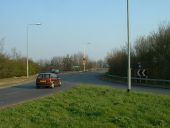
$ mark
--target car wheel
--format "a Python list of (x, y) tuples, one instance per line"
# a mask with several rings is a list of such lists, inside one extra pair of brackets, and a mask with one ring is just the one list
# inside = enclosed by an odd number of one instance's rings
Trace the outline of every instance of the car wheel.
[(36, 88), (40, 88), (41, 87), (37, 84), (36, 83)]
[(60, 80), (58, 86), (59, 84), (59, 88), (60, 87), (62, 83), (61, 82)]
[(54, 83), (52, 83), (51, 88), (54, 88), (55, 84), (54, 86)]

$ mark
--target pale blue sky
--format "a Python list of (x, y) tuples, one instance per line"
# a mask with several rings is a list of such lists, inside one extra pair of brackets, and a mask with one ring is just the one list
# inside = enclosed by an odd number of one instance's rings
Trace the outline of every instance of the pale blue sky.
[[(87, 51), (88, 55), (91, 59), (103, 59), (111, 50), (119, 48), (125, 45), (127, 39), (126, 18), (126, 0), (0, 0), (0, 39), (5, 37), (5, 49), (9, 52), (11, 48), (15, 48), (22, 53), (23, 56), (26, 56), (26, 25), (32, 23), (42, 23), (42, 26), (29, 26), (29, 56), (35, 60), (42, 59), (50, 59), (54, 56), (62, 56), (67, 54), (71, 54), (79, 52), (83, 52), (84, 45), (88, 42), (91, 42), (91, 44), (86, 46)], [(164, 22), (170, 22), (170, 0), (130, 0), (130, 11), (131, 33), (131, 39), (132, 45), (136, 38), (143, 35), (147, 35), (153, 31), (156, 31), (159, 25)]]

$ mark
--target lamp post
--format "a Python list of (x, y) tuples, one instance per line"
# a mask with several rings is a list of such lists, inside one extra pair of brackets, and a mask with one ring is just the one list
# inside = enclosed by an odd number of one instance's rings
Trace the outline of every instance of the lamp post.
[(128, 93), (131, 89), (131, 63), (130, 50), (130, 27), (129, 14), (129, 0), (127, 0), (127, 33), (128, 47)]
[(29, 61), (28, 48), (28, 40), (29, 42), (28, 37), (29, 26), (32, 25), (41, 25), (41, 23), (36, 23), (34, 24), (27, 24), (27, 30), (26, 28), (27, 34), (27, 78), (29, 78)]
[(84, 45), (84, 50), (83, 61), (84, 73), (86, 70), (86, 60), (87, 62), (86, 53), (86, 46), (92, 43), (89, 42)]

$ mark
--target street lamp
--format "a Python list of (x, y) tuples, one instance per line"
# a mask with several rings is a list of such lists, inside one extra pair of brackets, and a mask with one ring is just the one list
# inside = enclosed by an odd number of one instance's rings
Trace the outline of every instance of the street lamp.
[(28, 51), (28, 30), (30, 25), (41, 25), (41, 23), (36, 23), (34, 24), (27, 24), (27, 30), (26, 28), (27, 34), (27, 78), (29, 78), (29, 64)]
[(85, 43), (84, 48), (83, 63), (84, 71), (85, 73), (86, 69), (86, 60), (87, 62), (86, 53), (86, 46), (92, 43), (89, 42), (87, 43)]
[(130, 27), (129, 14), (129, 0), (127, 0), (127, 33), (128, 47), (128, 93), (131, 89), (131, 61), (130, 58), (131, 60), (130, 55)]

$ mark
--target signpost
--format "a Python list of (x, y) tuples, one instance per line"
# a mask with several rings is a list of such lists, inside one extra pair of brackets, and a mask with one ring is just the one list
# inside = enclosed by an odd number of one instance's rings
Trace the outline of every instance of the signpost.
[(137, 74), (138, 77), (146, 77), (146, 73), (145, 75), (146, 70), (144, 69), (138, 69)]

